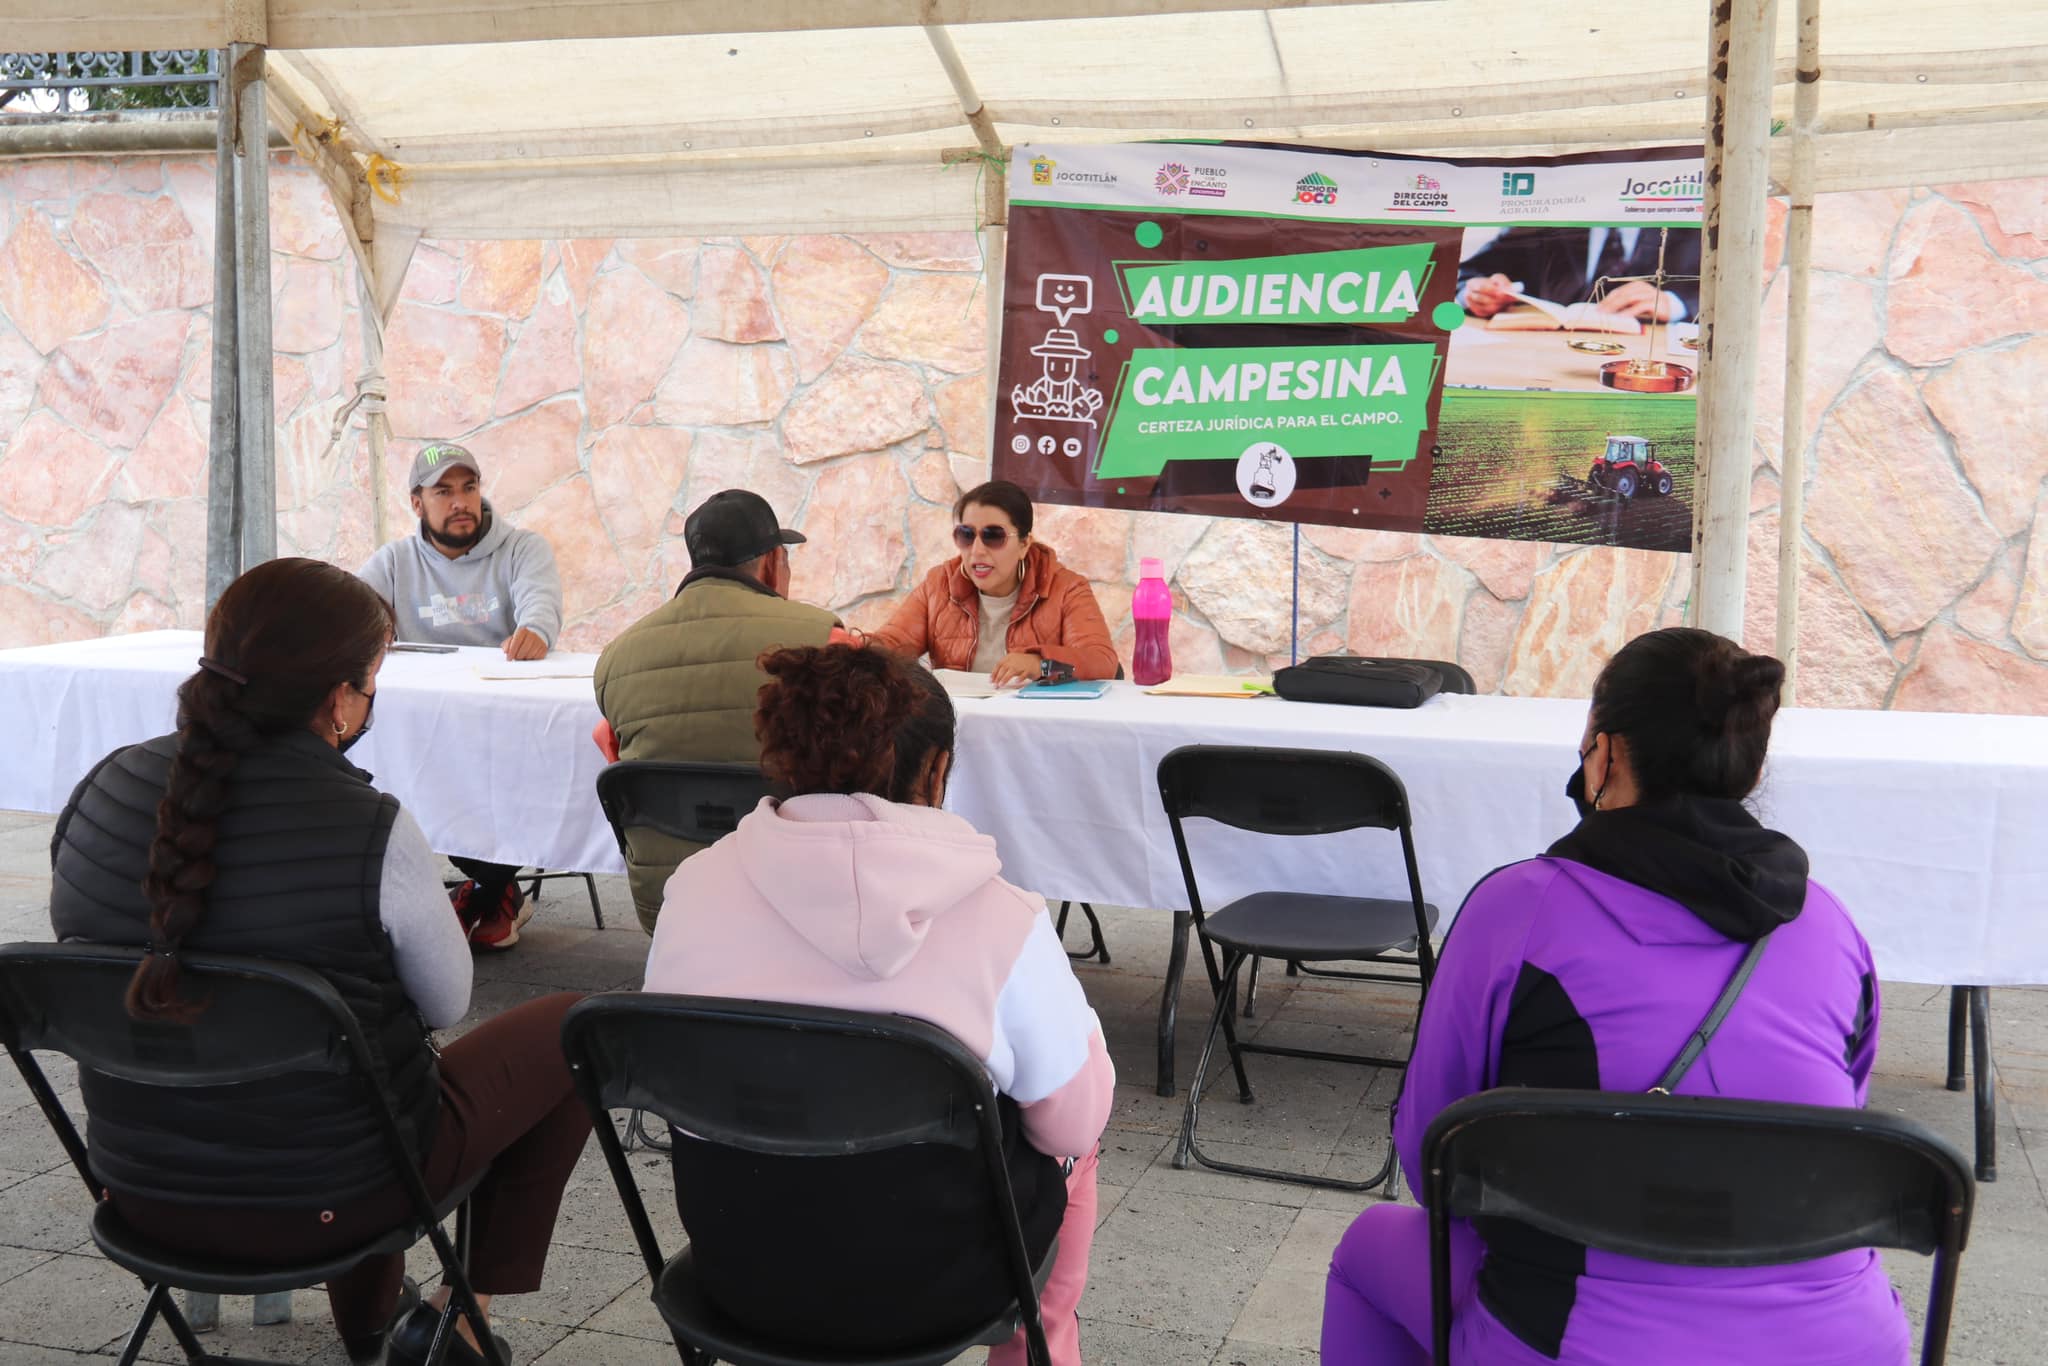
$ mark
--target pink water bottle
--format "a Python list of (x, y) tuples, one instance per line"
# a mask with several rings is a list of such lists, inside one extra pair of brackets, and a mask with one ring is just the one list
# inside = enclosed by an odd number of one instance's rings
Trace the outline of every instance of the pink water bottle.
[(1155, 557), (1140, 560), (1140, 581), (1131, 602), (1136, 634), (1133, 664), (1133, 679), (1138, 685), (1149, 687), (1164, 683), (1172, 676), (1169, 637), (1173, 608), (1171, 594), (1165, 580), (1161, 561)]

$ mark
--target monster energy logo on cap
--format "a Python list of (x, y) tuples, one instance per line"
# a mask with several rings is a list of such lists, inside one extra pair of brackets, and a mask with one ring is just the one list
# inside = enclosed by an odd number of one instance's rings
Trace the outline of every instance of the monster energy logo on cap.
[(472, 453), (464, 447), (450, 442), (429, 442), (419, 450), (412, 465), (409, 488), (416, 489), (439, 479), (447, 469), (466, 467), (481, 478), (480, 466)]

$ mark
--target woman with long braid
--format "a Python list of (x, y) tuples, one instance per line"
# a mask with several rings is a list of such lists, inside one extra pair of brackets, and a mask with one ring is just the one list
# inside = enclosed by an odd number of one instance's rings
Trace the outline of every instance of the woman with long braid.
[[(200, 667), (179, 689), (178, 731), (110, 754), (79, 784), (55, 828), (51, 920), (60, 940), (147, 946), (126, 998), (136, 1020), (188, 1021), (207, 1009), (205, 997), (180, 978), (184, 951), (242, 954), (304, 964), (328, 979), (353, 1011), (397, 1106), (402, 1130), (436, 1196), (490, 1167), (473, 1197), (472, 1281), (480, 1297), (537, 1290), (562, 1190), (589, 1133), (558, 1044), (560, 1019), (576, 995), (543, 996), (482, 1023), (437, 1055), (427, 1030), (456, 1025), (468, 1010), (472, 972), (468, 948), (441, 889), (437, 860), (417, 823), (343, 756), (370, 724), (379, 669), (392, 634), (391, 607), (356, 576), (308, 559), (263, 563), (232, 583), (209, 616)], [(410, 1218), (375, 1120), (338, 1079), (301, 1073), (254, 1085), (169, 1091), (82, 1072), (91, 1167), (122, 1216), (146, 1235), (189, 1254), (310, 1261), (358, 1247)], [(404, 1265), (395, 1254), (369, 1259), (328, 1284), (331, 1310), (353, 1361), (379, 1361)], [(448, 1293), (445, 1286), (392, 1335), (390, 1363), (421, 1362)], [(466, 1321), (459, 1320), (450, 1363), (481, 1362)]]

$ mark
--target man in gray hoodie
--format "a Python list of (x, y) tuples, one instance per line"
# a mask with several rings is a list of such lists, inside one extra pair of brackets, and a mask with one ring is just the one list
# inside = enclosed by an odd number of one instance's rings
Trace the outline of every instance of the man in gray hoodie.
[[(509, 660), (543, 659), (560, 630), (563, 594), (553, 552), (544, 537), (497, 520), (480, 490), (481, 469), (475, 456), (457, 444), (430, 441), (417, 453), (411, 471), (411, 505), (419, 520), (418, 534), (380, 547), (358, 573), (394, 607), (397, 641), (500, 648)], [(453, 859), (470, 880), (450, 895), (474, 945), (495, 949), (511, 948), (533, 911), (516, 884), (517, 868), (474, 860)]]
[(358, 573), (394, 606), (398, 641), (501, 647), (508, 658), (524, 660), (544, 658), (558, 633), (562, 617), (562, 592), (553, 552), (542, 536), (499, 521), (480, 491), (481, 472), (476, 457), (461, 446), (438, 441), (421, 447), (411, 470), (411, 505), (420, 520), (418, 534), (380, 547)]

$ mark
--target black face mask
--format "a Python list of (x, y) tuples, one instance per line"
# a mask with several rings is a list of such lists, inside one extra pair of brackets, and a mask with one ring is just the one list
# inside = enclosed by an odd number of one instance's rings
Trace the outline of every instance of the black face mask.
[(338, 742), (337, 749), (339, 753), (345, 754), (370, 731), (376, 693), (365, 693), (366, 701), (366, 710), (362, 726), (357, 731)]
[(1579, 752), (1579, 765), (1565, 786), (1565, 795), (1571, 799), (1582, 820), (1591, 814), (1597, 809), (1593, 800), (1587, 800), (1584, 767), (1584, 761), (1592, 751), (1592, 746), (1588, 746), (1586, 750)]

